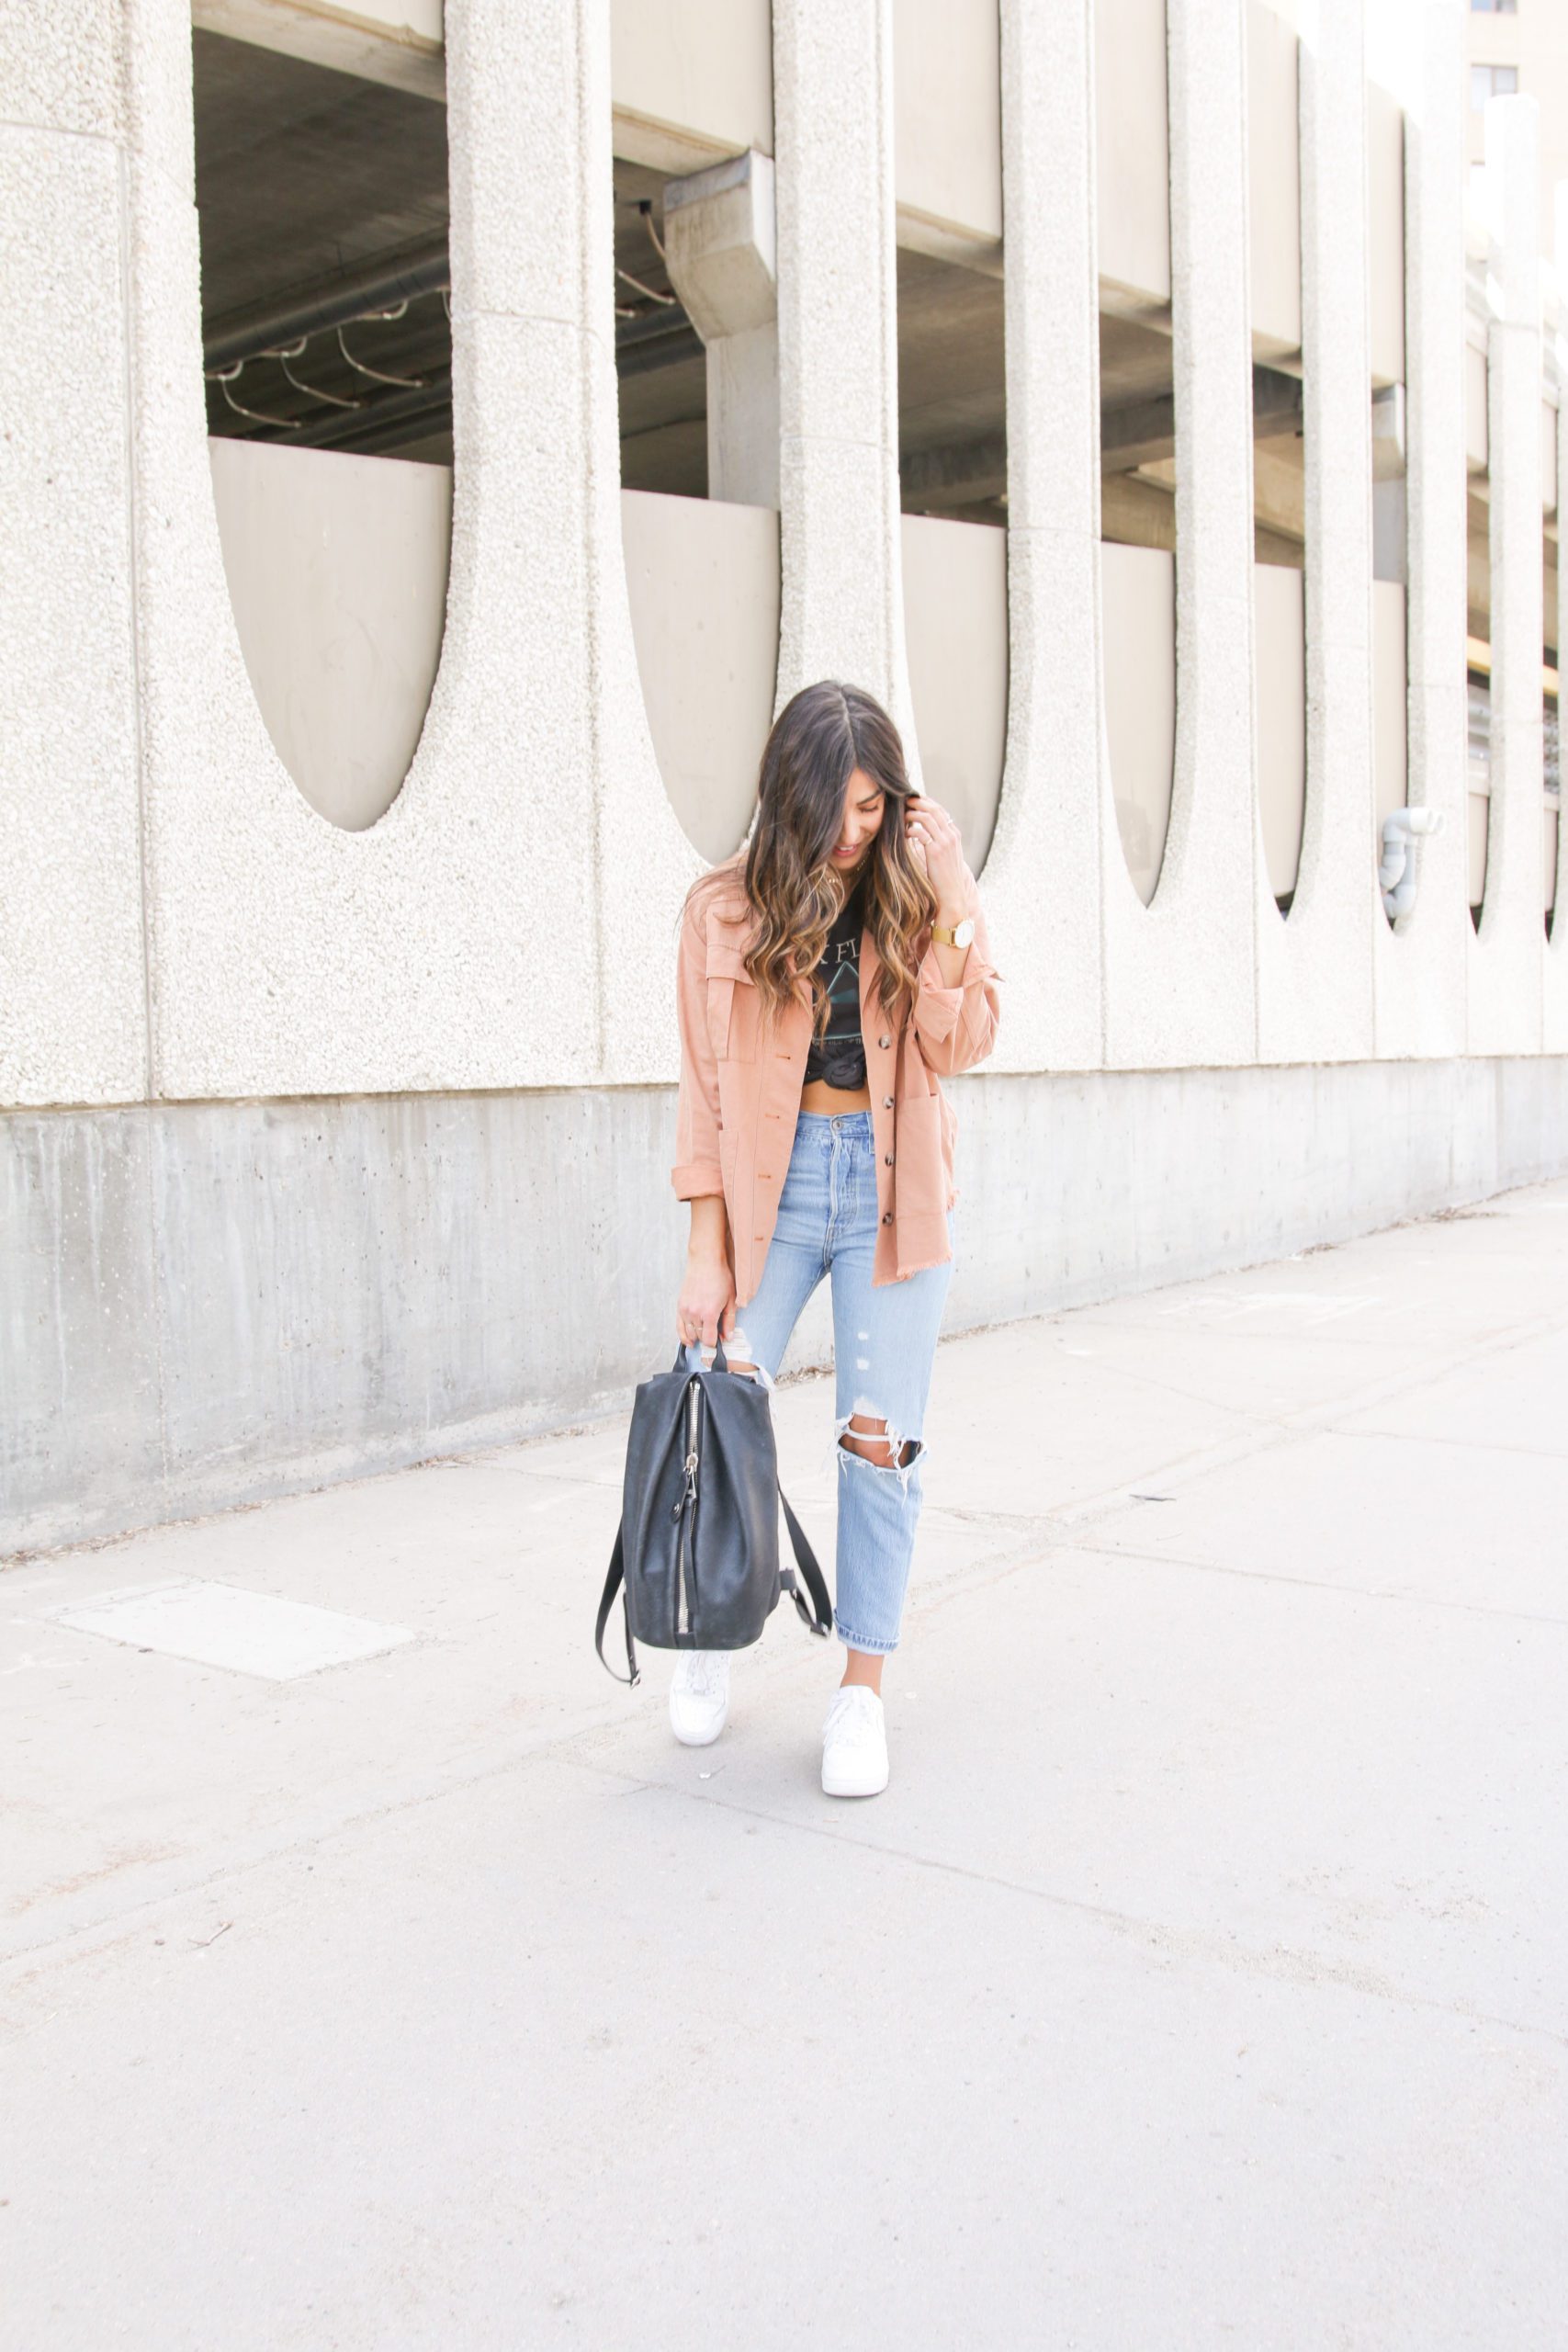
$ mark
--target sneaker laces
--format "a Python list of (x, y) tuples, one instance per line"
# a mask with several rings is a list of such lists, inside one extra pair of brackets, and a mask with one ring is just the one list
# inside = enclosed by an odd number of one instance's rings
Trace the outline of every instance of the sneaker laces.
[(826, 1740), (855, 1747), (875, 1744), (879, 1729), (880, 1703), (877, 1695), (865, 1686), (852, 1684), (840, 1687), (830, 1704), (824, 1733)]
[(729, 1655), (724, 1652), (696, 1650), (682, 1652), (678, 1669), (680, 1689), (694, 1698), (711, 1699), (718, 1696), (724, 1690)]

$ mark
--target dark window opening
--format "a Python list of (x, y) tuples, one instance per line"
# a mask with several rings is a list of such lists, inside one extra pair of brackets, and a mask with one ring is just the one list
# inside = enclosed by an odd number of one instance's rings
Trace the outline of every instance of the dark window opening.
[(288, 446), (452, 461), (446, 108), (443, 103), (201, 29), (193, 32), (197, 194), (201, 234), (204, 358), (209, 433)]
[(670, 175), (617, 157), (613, 168), (615, 344), (622, 483), (626, 489), (699, 498), (708, 496), (706, 357), (702, 341), (675, 293), (663, 257), (663, 191)]

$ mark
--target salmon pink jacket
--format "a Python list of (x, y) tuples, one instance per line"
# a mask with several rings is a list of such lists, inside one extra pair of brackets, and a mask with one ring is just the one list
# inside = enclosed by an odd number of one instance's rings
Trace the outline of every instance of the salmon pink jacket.
[[(779, 1195), (791, 1159), (811, 1035), (811, 1008), (801, 995), (768, 1024), (743, 959), (754, 918), (743, 887), (743, 851), (719, 868), (726, 877), (683, 913), (677, 960), (677, 1006), (682, 1051), (673, 1188), (680, 1200), (722, 1193), (730, 1231), (737, 1304), (744, 1306), (756, 1291), (776, 1218)], [(862, 1023), (875, 1148), (879, 1223), (874, 1256), (873, 1284), (888, 1284), (952, 1257), (945, 1214), (958, 1197), (953, 1173), (954, 1115), (939, 1080), (983, 1062), (992, 1050), (1001, 1006), (977, 893), (969, 903), (976, 926), (956, 985), (947, 986), (927, 936), (919, 964), (916, 998), (900, 1021), (886, 1014), (876, 993), (881, 963), (871, 931), (863, 932), (860, 966)]]

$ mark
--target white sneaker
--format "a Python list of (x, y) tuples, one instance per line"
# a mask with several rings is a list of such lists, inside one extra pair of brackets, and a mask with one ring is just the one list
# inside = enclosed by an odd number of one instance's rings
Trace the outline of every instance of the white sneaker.
[(824, 1724), (821, 1782), (824, 1792), (837, 1796), (870, 1796), (879, 1793), (888, 1785), (889, 1767), (883, 1704), (880, 1696), (864, 1684), (843, 1685), (834, 1695)]
[(670, 1722), (676, 1739), (686, 1747), (704, 1747), (716, 1740), (724, 1728), (728, 1717), (729, 1653), (714, 1650), (680, 1651), (669, 1694)]

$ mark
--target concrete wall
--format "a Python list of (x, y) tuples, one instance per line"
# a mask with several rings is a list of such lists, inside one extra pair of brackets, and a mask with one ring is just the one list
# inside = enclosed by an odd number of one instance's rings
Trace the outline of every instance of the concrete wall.
[(1405, 372), (1404, 331), (1404, 114), (1395, 99), (1374, 82), (1366, 90), (1370, 346), (1372, 382), (1379, 387), (1404, 380)]
[(1253, 573), (1253, 617), (1256, 673), (1258, 805), (1269, 887), (1276, 899), (1294, 891), (1298, 880), (1305, 816), (1306, 774), (1305, 645), (1303, 573), (1292, 568), (1256, 565)]
[[(0, 1556), (523, 1436), (625, 1406), (633, 1382), (667, 1362), (686, 1222), (665, 1181), (673, 1146), (672, 1091), (637, 1088), (184, 1106), (15, 1116), (0, 1125)], [(1557, 1172), (1568, 1159), (1568, 1066), (1534, 1059), (967, 1078), (952, 1087), (963, 1141), (955, 1277), (945, 1326), (955, 1330), (1254, 1261)], [(831, 1361), (825, 1284), (799, 1326), (789, 1368)]]
[(1260, 358), (1274, 359), (1297, 355), (1301, 345), (1301, 235), (1298, 47), (1294, 24), (1262, 0), (1248, 0), (1247, 17), (1249, 274), (1253, 348)]
[(609, 78), (615, 115), (615, 153), (676, 175), (752, 146), (770, 155), (773, 151), (770, 0), (609, 0)]
[(779, 517), (768, 509), (623, 491), (621, 497), (622, 539), (639, 680), (660, 775), (683, 831), (705, 858), (716, 862), (738, 847), (751, 822), (761, 756), (773, 715), (779, 623)]
[[(1524, 6), (1506, 15), (1490, 9), (1467, 15), (1466, 55), (1473, 62), (1516, 66), (1518, 90), (1539, 103), (1541, 117), (1540, 233), (1544, 248), (1550, 251), (1555, 227), (1552, 201), (1553, 189), (1568, 175), (1568, 15), (1558, 6)], [(1472, 167), (1485, 167), (1484, 119), (1480, 112), (1467, 109), (1465, 153)]]
[[(0, 713), (0, 1088), (18, 1256), (3, 1291), (8, 1409), (33, 1522), (62, 1530), (338, 1466), (485, 1419), (496, 1391), (454, 1385), (437, 1344), (379, 1340), (427, 1278), (419, 1220), (370, 1249), (377, 1145), (333, 1159), (358, 1120), (389, 1136), (450, 1248), (484, 1155), (441, 1140), (451, 1103), (491, 1102), (506, 1154), (550, 1139), (574, 1181), (544, 1199), (529, 1246), (573, 1264), (597, 1247), (601, 1203), (646, 1238), (615, 1187), (662, 1199), (662, 1144), (628, 1130), (636, 1174), (612, 1175), (587, 1126), (535, 1127), (540, 1106), (645, 1096), (675, 1078), (671, 936), (682, 889), (703, 865), (665, 787), (639, 669), (622, 531), (608, 239), (616, 20), (602, 0), (467, 0), (447, 26), (456, 468), (446, 630), (418, 749), (386, 814), (357, 832), (321, 820), (268, 737), (229, 596), (204, 422), (186, 0), (73, 0), (3, 17), (10, 89), (0, 153), (7, 223), (4, 554), (9, 688)], [(1487, 454), (1495, 696), (1486, 909), (1477, 935), (1465, 901), (1463, 26), (1456, 0), (1421, 9), (1404, 131), (1409, 798), (1447, 820), (1421, 850), (1416, 910), (1391, 928), (1378, 899), (1371, 516), (1368, 104), (1359, 6), (1328, 8), (1296, 53), (1305, 476), (1306, 780), (1293, 910), (1279, 921), (1259, 810), (1253, 568), (1247, 10), (1241, 0), (1001, 0), (1002, 254), (1007, 314), (1006, 750), (983, 882), (1007, 1000), (992, 1087), (1032, 1102), (1175, 1099), (1321, 1100), (1396, 1126), (1412, 1086), (1442, 1108), (1464, 1168), (1540, 1172), (1496, 1106), (1499, 1068), (1551, 1150), (1568, 1034), (1568, 924), (1544, 936), (1540, 743), (1542, 398), (1557, 362), (1540, 323), (1534, 107), (1501, 99), (1488, 114)], [(882, 695), (921, 751), (897, 476), (897, 239), (901, 231), (893, 0), (773, 0), (770, 84), (778, 215), (780, 486), (778, 695), (820, 674), (851, 674)], [(1160, 887), (1146, 905), (1118, 851), (1100, 526), (1097, 308), (1120, 284), (1126, 303), (1168, 311), (1176, 398), (1175, 719)], [(717, 50), (697, 62), (753, 95), (675, 140), (760, 138), (755, 12), (709, 16)], [(1267, 1182), (1233, 1193), (1223, 1125), (1198, 1227), (1203, 1249), (1277, 1239)], [(591, 1376), (569, 1351), (557, 1380), (502, 1351), (507, 1414), (567, 1411)], [(1157, 1184), (1130, 1280), (1169, 1262), (1182, 1216)], [(1112, 1123), (1077, 1130), (1078, 1197), (1092, 1196)], [(1049, 1246), (1055, 1209), (1012, 1163), (1018, 1199)], [(127, 1436), (152, 1378), (163, 1452)], [(276, 1218), (299, 1199), (313, 1238), (294, 1261)], [(123, 1351), (124, 1408), (106, 1385), (121, 1327), (158, 1340)], [(274, 1161), (267, 1141), (315, 1118), (316, 1146)], [(1390, 1162), (1382, 1208), (1436, 1165)], [(104, 1449), (98, 1484), (73, 1450), (77, 1421)], [(103, 1363), (84, 1359), (74, 1329), (102, 1333)], [(986, 1311), (1037, 1296), (1022, 1274)]]
[(213, 439), (209, 449), (225, 579), (247, 675), (270, 741), (307, 802), (334, 824), (361, 831), (383, 815), (402, 785), (422, 731), (439, 661), (445, 622), (451, 529), (451, 469), (389, 459)]
[[(450, 536), (451, 469), (215, 440), (209, 446), (224, 569), (245, 669), (270, 740), (307, 801), (331, 821), (355, 831), (374, 824), (396, 797), (418, 742), (440, 654)], [(750, 826), (759, 762), (774, 709), (779, 625), (779, 516), (764, 508), (622, 491), (622, 545), (639, 685), (660, 777), (683, 832), (706, 860), (729, 855)], [(931, 789), (959, 818), (972, 866), (983, 865), (999, 803), (1007, 710), (1006, 539), (1001, 528), (907, 515), (900, 519), (907, 639), (918, 752)]]
[(4, 613), (4, 688), (0, 695), (0, 1102), (136, 1101), (149, 1087), (132, 537), (133, 470), (124, 403), (132, 329), (124, 300), (129, 243), (121, 197), (118, 60), (112, 13), (76, 9), (69, 32), (46, 11), (10, 7), (0, 20), (6, 78), (0, 131), (0, 256), (6, 332), (0, 335), (0, 612)]
[[(1167, 551), (1105, 543), (1100, 549), (1108, 751), (1120, 843), (1134, 887), (1147, 905), (1158, 886), (1171, 810), (1177, 716), (1175, 559)], [(1253, 566), (1252, 596), (1258, 808), (1269, 887), (1276, 898), (1295, 888), (1304, 822), (1306, 763), (1305, 652), (1303, 573), (1291, 567)]]
[(895, 141), (895, 180), (901, 241), (938, 254), (962, 256), (972, 244), (999, 248), (1002, 228), (998, 0), (893, 0)]
[(1170, 273), (1166, 0), (1100, 0), (1092, 11), (1095, 111), (1096, 211), (1100, 278), (1108, 299), (1136, 307), (1164, 308), (1170, 300)]
[(1100, 548), (1107, 742), (1119, 841), (1133, 884), (1145, 905), (1157, 887), (1170, 811), (1176, 720), (1175, 565), (1169, 551), (1106, 543)]
[(907, 647), (918, 754), (927, 790), (944, 804), (961, 825), (966, 859), (975, 872), (982, 871), (995, 828), (1000, 795), (1007, 731), (1008, 645), (1006, 533), (998, 527), (905, 514), (900, 524)]

